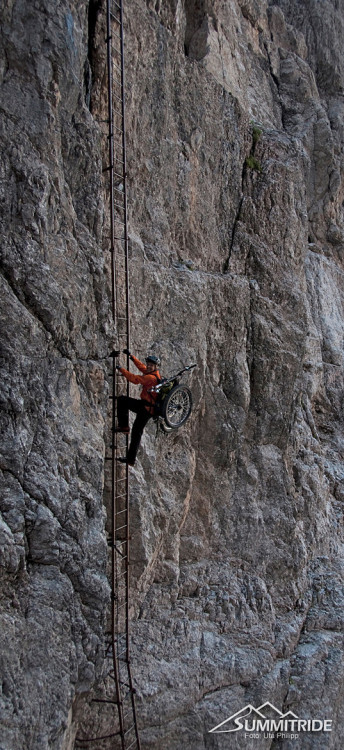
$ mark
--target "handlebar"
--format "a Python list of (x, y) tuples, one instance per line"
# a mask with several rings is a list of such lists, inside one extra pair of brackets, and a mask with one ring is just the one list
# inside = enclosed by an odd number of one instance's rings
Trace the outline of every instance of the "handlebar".
[(194, 363), (190, 365), (185, 367), (173, 376), (171, 378), (165, 379), (162, 382), (155, 386), (149, 389), (149, 392), (157, 392), (163, 387), (167, 384), (172, 382), (182, 375), (183, 373), (192, 369), (196, 367), (196, 363)]
[(173, 379), (179, 376), (184, 373), (184, 372), (192, 369), (197, 366), (196, 363), (190, 365), (185, 367), (174, 376), (170, 379)]

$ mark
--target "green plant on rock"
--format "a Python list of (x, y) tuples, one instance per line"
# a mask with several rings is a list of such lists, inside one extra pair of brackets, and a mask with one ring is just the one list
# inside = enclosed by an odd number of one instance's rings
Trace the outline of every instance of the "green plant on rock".
[(253, 142), (256, 143), (260, 138), (263, 132), (263, 126), (255, 120), (250, 120), (250, 124), (252, 128), (252, 132)]
[(263, 171), (262, 170), (262, 167), (260, 161), (255, 157), (252, 154), (246, 158), (245, 162), (247, 167), (251, 169), (253, 169), (259, 172)]
[(260, 129), (257, 125), (253, 125), (252, 132), (253, 145), (254, 147), (259, 140), (262, 134), (262, 129)]

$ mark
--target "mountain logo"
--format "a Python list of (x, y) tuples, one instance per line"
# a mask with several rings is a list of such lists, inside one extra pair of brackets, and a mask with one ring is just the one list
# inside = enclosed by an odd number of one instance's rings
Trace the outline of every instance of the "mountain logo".
[[(281, 720), (286, 716), (291, 716), (296, 719), (297, 719), (296, 715), (291, 712), (285, 715), (270, 703), (266, 702), (256, 709), (250, 704), (249, 704), (209, 731), (212, 733), (224, 733), (237, 731), (243, 728), (242, 720), (248, 718), (252, 719), (259, 718), (265, 720), (271, 718), (271, 712)], [(231, 726), (232, 723), (236, 726)]]
[(325, 731), (327, 732), (332, 730), (332, 721), (319, 719), (301, 719), (291, 711), (283, 713), (268, 701), (257, 708), (250, 704), (247, 705), (216, 726), (209, 730), (210, 733), (230, 733), (242, 730), (246, 732), (275, 732), (279, 733), (292, 732), (314, 732)]

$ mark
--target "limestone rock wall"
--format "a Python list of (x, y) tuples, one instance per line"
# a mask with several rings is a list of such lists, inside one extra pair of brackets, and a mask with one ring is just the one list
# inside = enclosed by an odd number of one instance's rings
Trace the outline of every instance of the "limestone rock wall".
[[(148, 349), (162, 355), (164, 375), (193, 360), (198, 365), (190, 379), (195, 404), (191, 420), (177, 435), (156, 437), (154, 424), (148, 425), (131, 482), (133, 622), (132, 627), (133, 664), (143, 747), (158, 750), (248, 747), (243, 737), (208, 734), (210, 729), (247, 704), (270, 703), (301, 716), (333, 719), (332, 733), (304, 736), (299, 748), (341, 748), (343, 665), (343, 206), (343, 72), (344, 12), (343, 1), (187, 0), (128, 0), (125, 7), (132, 351), (143, 357)], [(105, 95), (102, 3), (34, 3), (30, 9), (20, 1), (6, 2), (1, 15), (5, 46), (1, 85), (3, 115), (2, 272), (4, 333), (4, 372), (1, 389), (5, 417), (2, 444), (2, 576), (4, 748), (71, 748), (83, 710), (84, 728), (93, 721), (91, 698), (101, 677), (107, 602), (105, 516), (108, 489), (103, 459), (106, 431), (107, 355), (112, 345), (106, 229), (106, 195), (102, 178), (101, 120)], [(260, 739), (253, 747), (296, 747), (288, 740)]]
[(1, 599), (1, 748), (61, 748), (76, 692), (88, 690), (102, 669), (103, 630), (109, 589), (106, 576), (107, 548), (104, 532), (103, 486), (104, 426), (106, 397), (105, 364), (109, 338), (107, 272), (101, 245), (103, 214), (99, 130), (89, 111), (87, 83), (88, 16), (86, 3), (9, 2), (2, 3), (1, 30), (3, 49), (1, 71), (1, 321), (2, 341), (1, 364), (1, 527), (0, 531)]

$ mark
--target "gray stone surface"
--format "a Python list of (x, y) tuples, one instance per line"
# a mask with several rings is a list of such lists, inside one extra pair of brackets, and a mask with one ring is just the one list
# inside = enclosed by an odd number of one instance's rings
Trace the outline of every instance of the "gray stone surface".
[(108, 594), (106, 574), (107, 549), (104, 534), (104, 512), (102, 507), (105, 403), (104, 357), (108, 349), (107, 274), (101, 249), (102, 206), (98, 142), (98, 130), (85, 103), (84, 68), (87, 58), (87, 5), (79, 5), (14, 2), (3, 5), (1, 27), (4, 50), (1, 72), (2, 183), (1, 188), (1, 396), (2, 418), (1, 443), (1, 678), (2, 748), (61, 748), (75, 691), (87, 691), (102, 668), (103, 633)]
[[(344, 11), (343, 1), (187, 0), (130, 0), (125, 4), (132, 350), (142, 357), (148, 348), (162, 354), (164, 375), (193, 360), (199, 365), (190, 378), (195, 408), (187, 425), (175, 435), (156, 437), (154, 425), (148, 425), (131, 482), (132, 554), (132, 658), (143, 747), (152, 750), (264, 748), (341, 749), (343, 728), (343, 306), (343, 71)], [(1, 228), (3, 351), (0, 393), (3, 407), (1, 502), (2, 750), (72, 749), (78, 725), (103, 727), (90, 701), (101, 683), (107, 605), (105, 513), (108, 483), (103, 461), (106, 437), (107, 356), (113, 341), (110, 310), (106, 204), (101, 170), (105, 147), (100, 125), (105, 103), (103, 21), (96, 2), (17, 2), (3, 4), (1, 28), (5, 52), (1, 66), (2, 158)], [(296, 741), (209, 734), (211, 728), (250, 703), (257, 707), (266, 701), (303, 718), (332, 718), (333, 732), (307, 735)]]

